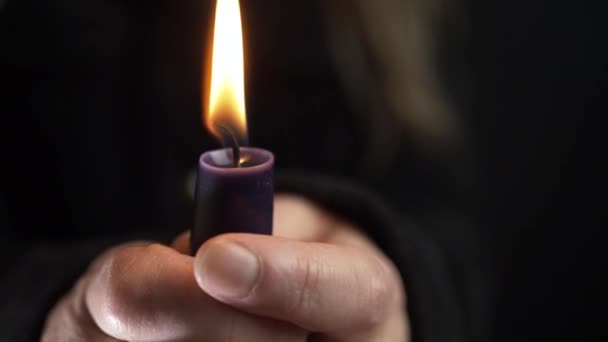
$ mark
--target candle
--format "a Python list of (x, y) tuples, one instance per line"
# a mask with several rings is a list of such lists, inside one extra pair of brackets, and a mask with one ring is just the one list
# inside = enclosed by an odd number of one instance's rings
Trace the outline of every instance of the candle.
[(242, 147), (247, 141), (247, 126), (245, 106), (242, 29), (239, 4), (238, 0), (217, 0), (215, 15), (208, 102), (204, 119), (206, 128), (227, 147), (202, 154), (199, 160), (195, 193), (195, 213), (194, 224), (191, 230), (190, 248), (191, 254), (195, 254), (201, 244), (214, 235), (229, 232), (242, 232), (264, 234), (272, 234), (273, 195), (273, 175), (274, 157), (272, 153), (258, 148)]

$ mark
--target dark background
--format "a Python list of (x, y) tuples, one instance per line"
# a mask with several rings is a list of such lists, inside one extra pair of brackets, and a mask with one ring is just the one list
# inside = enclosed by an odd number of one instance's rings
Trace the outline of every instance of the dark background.
[[(605, 214), (605, 150), (603, 117), (606, 112), (604, 85), (606, 80), (605, 19), (598, 2), (547, 1), (509, 2), (464, 1), (457, 4), (466, 16), (467, 34), (453, 41), (445, 34), (438, 62), (447, 91), (468, 131), (467, 187), (452, 179), (452, 167), (428, 158), (402, 138), (399, 157), (384, 177), (368, 177), (354, 167), (369, 137), (365, 129), (353, 122), (351, 108), (330, 58), (325, 24), (319, 3), (251, 0), (243, 3), (247, 40), (247, 94), (251, 142), (276, 152), (280, 169), (311, 170), (357, 181), (376, 189), (394, 207), (429, 225), (430, 233), (455, 256), (454, 267), (474, 267), (478, 286), (465, 292), (486, 308), (486, 320), (478, 331), (489, 331), (488, 341), (538, 341), (563, 337), (578, 341), (605, 340), (606, 309), (605, 283), (607, 232), (599, 214)], [(0, 69), (2, 152), (0, 215), (3, 240), (15, 242), (2, 252), (7, 265), (36, 242), (112, 235), (123, 230), (145, 232), (151, 225), (171, 236), (191, 222), (187, 180), (199, 152), (217, 146), (200, 124), (200, 78), (209, 6), (205, 1), (145, 1), (9, 0), (0, 2)]]

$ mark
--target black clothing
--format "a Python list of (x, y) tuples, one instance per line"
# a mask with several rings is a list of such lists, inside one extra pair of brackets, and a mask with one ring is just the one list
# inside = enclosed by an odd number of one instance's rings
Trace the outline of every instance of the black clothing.
[[(10, 54), (4, 56), (11, 68), (9, 136), (8, 160), (3, 195), (6, 207), (2, 248), (9, 261), (2, 273), (2, 286), (9, 295), (2, 308), (2, 322), (12, 322), (1, 328), (3, 340), (20, 341), (36, 338), (48, 310), (73, 283), (96, 254), (113, 244), (134, 239), (157, 239), (165, 242), (191, 225), (193, 213), (188, 181), (200, 153), (217, 146), (200, 124), (199, 83), (204, 5), (154, 1), (143, 6), (132, 3), (98, 3), (97, 9), (77, 1), (61, 3), (48, 3), (45, 11), (22, 3), (8, 3), (3, 33), (18, 32), (11, 40)], [(263, 22), (269, 14), (254, 13), (248, 16), (251, 41), (248, 90), (250, 139), (254, 145), (272, 150), (277, 156), (277, 171), (288, 175), (277, 183), (278, 191), (293, 191), (309, 197), (361, 226), (391, 256), (406, 279), (415, 341), (428, 342), (472, 341), (465, 334), (467, 315), (440, 248), (400, 212), (411, 201), (402, 193), (407, 181), (397, 167), (375, 186), (369, 181), (367, 187), (386, 186), (385, 198), (376, 198), (372, 191), (359, 190), (366, 181), (355, 167), (366, 138), (364, 129), (356, 127), (333, 73), (323, 42), (309, 41), (310, 37), (323, 37), (322, 29), (308, 26), (306, 31), (294, 30), (288, 36), (274, 33), (275, 40), (258, 42), (265, 32), (285, 23)], [(283, 19), (303, 22), (318, 15), (307, 5), (294, 10), (277, 5), (277, 11), (282, 11)], [(27, 29), (20, 20), (26, 15), (33, 15), (38, 25)], [(295, 170), (308, 176), (289, 175), (287, 170)], [(270, 62), (266, 57), (267, 53), (276, 54)]]
[[(406, 285), (414, 342), (532, 341), (547, 336), (587, 337), (599, 332), (595, 308), (605, 307), (598, 294), (605, 262), (599, 249), (607, 243), (595, 219), (594, 194), (604, 182), (599, 166), (602, 133), (592, 114), (600, 96), (598, 70), (605, 69), (605, 52), (597, 47), (595, 18), (587, 18), (571, 7), (551, 3), (557, 10), (547, 13), (541, 5), (521, 12), (500, 6), (463, 1), (471, 25), (470, 39), (444, 41), (440, 60), (448, 91), (471, 136), (470, 165), (449, 165), (409, 146), (407, 136), (402, 137), (399, 155), (380, 176), (369, 176), (357, 167), (368, 139), (366, 127), (356, 123), (331, 64), (317, 2), (244, 1), (248, 64), (247, 95), (251, 144), (274, 151), (277, 158), (278, 190), (302, 194), (360, 225), (398, 266)], [(167, 241), (190, 225), (192, 216), (189, 178), (199, 153), (218, 146), (201, 127), (199, 90), (208, 1), (28, 1), (0, 1), (0, 55), (2, 135), (0, 199), (1, 253), (4, 267), (0, 273), (0, 289), (5, 297), (0, 306), (0, 341), (25, 341), (37, 339), (45, 314), (101, 250), (116, 243), (141, 238)], [(554, 40), (550, 27), (559, 27), (566, 17), (581, 25)], [(511, 27), (522, 18), (525, 25)], [(464, 178), (455, 169), (469, 173)]]

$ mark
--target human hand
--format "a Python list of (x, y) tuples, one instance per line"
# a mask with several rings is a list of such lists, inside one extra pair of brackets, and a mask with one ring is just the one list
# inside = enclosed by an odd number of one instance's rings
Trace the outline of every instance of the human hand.
[(42, 338), (42, 342), (94, 341), (328, 341), (408, 341), (409, 332), (404, 303), (405, 294), (402, 283), (393, 265), (367, 238), (347, 223), (333, 217), (301, 198), (290, 196), (277, 196), (275, 203), (275, 237), (245, 234), (227, 234), (208, 240), (193, 258), (188, 255), (188, 235), (183, 233), (170, 247), (148, 243), (134, 243), (116, 247), (99, 257), (71, 291), (57, 304), (48, 317)]

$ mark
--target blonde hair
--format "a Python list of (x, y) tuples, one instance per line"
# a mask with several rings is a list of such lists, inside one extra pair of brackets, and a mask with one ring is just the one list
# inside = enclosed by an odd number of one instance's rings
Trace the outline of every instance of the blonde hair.
[(440, 85), (436, 63), (437, 35), (444, 3), (440, 0), (335, 0), (326, 3), (332, 46), (340, 75), (362, 123), (369, 128), (370, 140), (366, 158), (362, 163), (366, 165), (372, 163), (377, 170), (379, 163), (388, 163), (396, 154), (402, 135), (421, 149), (435, 153), (461, 145), (462, 128)]

